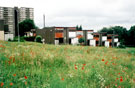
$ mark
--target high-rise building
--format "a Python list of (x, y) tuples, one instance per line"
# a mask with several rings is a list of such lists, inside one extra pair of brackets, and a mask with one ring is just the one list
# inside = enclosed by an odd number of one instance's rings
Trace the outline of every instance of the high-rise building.
[(21, 22), (26, 19), (30, 19), (34, 20), (34, 14), (33, 13), (34, 9), (32, 8), (21, 7), (19, 10), (19, 22)]
[(34, 20), (34, 9), (33, 8), (19, 7), (21, 8), (16, 7), (12, 8), (13, 7), (0, 7), (0, 19), (3, 19), (4, 21), (4, 28), (5, 32), (9, 32), (10, 33), (15, 35), (13, 36), (17, 36), (18, 31), (17, 30), (19, 21), (20, 22), (21, 22), (26, 19), (30, 19)]

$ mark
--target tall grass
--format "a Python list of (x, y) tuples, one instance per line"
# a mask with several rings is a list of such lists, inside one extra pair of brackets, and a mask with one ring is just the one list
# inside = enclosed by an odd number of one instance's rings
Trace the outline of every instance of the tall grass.
[(0, 87), (15, 88), (28, 88), (79, 88), (116, 88), (120, 87), (123, 88), (128, 88), (135, 87), (135, 69), (134, 71), (135, 63), (135, 48), (118, 49), (116, 48), (95, 47), (85, 46), (81, 46), (59, 45), (44, 45), (37, 43), (26, 42), (24, 43), (6, 42), (0, 41)]

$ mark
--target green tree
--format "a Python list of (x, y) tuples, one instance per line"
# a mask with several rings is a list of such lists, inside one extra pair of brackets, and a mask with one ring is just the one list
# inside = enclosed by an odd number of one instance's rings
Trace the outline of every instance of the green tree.
[(77, 41), (80, 43), (84, 43), (85, 39), (82, 37)]
[(107, 32), (107, 34), (114, 34), (118, 35), (118, 37), (120, 41), (121, 42), (125, 45), (127, 45), (128, 41), (127, 43), (128, 37), (128, 33), (127, 29), (121, 26), (113, 26), (115, 27), (111, 27), (107, 28), (105, 27), (100, 30), (100, 32)]
[(20, 36), (24, 36), (25, 32), (27, 32), (31, 30), (32, 29), (36, 29), (37, 27), (34, 22), (34, 21), (30, 19), (27, 19), (19, 23), (19, 32)]
[(76, 27), (76, 30), (79, 30), (78, 24)]
[(42, 43), (42, 38), (39, 34), (37, 37), (36, 35), (36, 42)]
[(135, 46), (135, 25), (133, 26), (131, 26), (130, 30), (128, 32), (128, 37), (129, 35), (128, 41), (128, 45), (133, 46)]
[(79, 28), (80, 32), (82, 30), (82, 26), (80, 26)]

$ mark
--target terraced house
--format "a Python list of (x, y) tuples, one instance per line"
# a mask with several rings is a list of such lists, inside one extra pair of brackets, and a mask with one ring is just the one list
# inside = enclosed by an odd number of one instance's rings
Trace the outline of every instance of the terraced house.
[(95, 32), (92, 30), (84, 30), (80, 31), (76, 30), (76, 27), (44, 27), (46, 28), (36, 30), (36, 35), (41, 35), (42, 37), (45, 41), (43, 42), (50, 44), (57, 44), (55, 45), (62, 44), (70, 44), (75, 45), (79, 44), (78, 40), (82, 37), (83, 37), (85, 41), (84, 43), (85, 45), (94, 46), (99, 46), (114, 47), (119, 45), (118, 35), (103, 33), (105, 32), (98, 33), (100, 32)]

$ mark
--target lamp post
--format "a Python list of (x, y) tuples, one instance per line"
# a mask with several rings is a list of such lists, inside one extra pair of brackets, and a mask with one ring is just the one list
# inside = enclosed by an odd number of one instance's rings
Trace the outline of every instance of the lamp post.
[(16, 11), (17, 20), (16, 18), (17, 22), (17, 26), (18, 34), (18, 42), (20, 42), (20, 38), (19, 31), (19, 27), (18, 16), (19, 16), (18, 13), (18, 8)]

